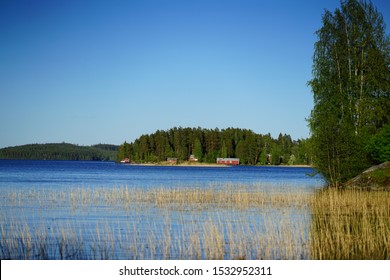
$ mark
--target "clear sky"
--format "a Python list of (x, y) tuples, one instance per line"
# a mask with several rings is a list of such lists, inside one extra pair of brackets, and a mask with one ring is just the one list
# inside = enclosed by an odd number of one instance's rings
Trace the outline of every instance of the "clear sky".
[[(196, 1), (148, 0), (78, 1), (0, 0), (0, 147), (12, 146), (33, 143), (68, 142), (81, 145), (103, 143), (120, 144), (126, 141), (131, 142), (141, 135), (178, 126), (185, 127), (224, 128), (231, 127), (246, 128), (262, 134), (270, 133), (275, 138), (280, 133), (290, 134), (295, 139), (309, 137), (309, 130), (305, 120), (313, 107), (311, 90), (306, 84), (311, 78), (313, 48), (316, 40), (315, 31), (321, 27), (321, 17), (326, 9), (332, 11), (340, 5), (338, 0), (273, 1), (267, 0), (200, 0)], [(383, 15), (388, 27), (390, 18), (390, 0), (373, 0), (374, 4)]]

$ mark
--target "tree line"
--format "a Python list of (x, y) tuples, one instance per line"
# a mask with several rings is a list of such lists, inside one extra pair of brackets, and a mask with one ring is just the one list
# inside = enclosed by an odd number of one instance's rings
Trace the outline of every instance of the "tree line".
[(240, 164), (249, 165), (263, 165), (270, 164), (275, 165), (312, 164), (309, 141), (307, 139), (293, 140), (290, 135), (280, 134), (276, 140), (269, 134), (261, 135), (247, 129), (233, 128), (222, 129), (188, 128), (175, 127), (168, 130), (157, 130), (155, 133), (143, 135), (131, 143), (124, 143), (118, 147), (117, 162), (127, 158), (132, 162), (142, 163), (151, 162), (160, 162), (165, 161), (169, 158), (176, 158), (180, 161), (187, 161), (192, 154), (200, 162), (211, 163), (215, 163), (217, 158), (221, 157), (224, 158), (231, 157), (240, 159)]
[(20, 159), (43, 160), (92, 160), (97, 161), (116, 160), (116, 157), (118, 146), (106, 144), (101, 144), (90, 146), (81, 146), (65, 143), (51, 143), (47, 144), (31, 144), (0, 149), (0, 159)]

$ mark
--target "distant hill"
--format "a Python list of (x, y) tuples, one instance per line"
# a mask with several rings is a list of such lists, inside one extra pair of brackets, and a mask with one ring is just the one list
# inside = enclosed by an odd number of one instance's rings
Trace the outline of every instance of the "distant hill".
[(82, 146), (66, 143), (50, 143), (46, 144), (31, 144), (0, 149), (0, 159), (21, 159), (44, 160), (88, 160), (99, 161), (116, 160), (117, 154), (118, 146), (109, 144), (99, 144), (91, 146)]

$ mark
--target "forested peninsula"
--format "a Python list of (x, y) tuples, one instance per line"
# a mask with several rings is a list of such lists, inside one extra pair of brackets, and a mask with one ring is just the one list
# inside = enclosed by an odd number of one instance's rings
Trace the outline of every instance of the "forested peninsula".
[(305, 139), (293, 140), (290, 135), (280, 133), (276, 139), (269, 134), (258, 134), (248, 129), (233, 128), (221, 129), (189, 128), (175, 127), (168, 130), (157, 130), (155, 133), (142, 135), (132, 143), (124, 143), (118, 147), (117, 162), (127, 159), (131, 163), (153, 163), (164, 162), (169, 158), (173, 158), (179, 162), (182, 162), (194, 159), (198, 162), (209, 163), (216, 163), (216, 158), (239, 158), (241, 165), (308, 165), (312, 164), (309, 140)]
[(109, 144), (99, 144), (91, 146), (82, 146), (66, 143), (50, 143), (48, 144), (31, 144), (0, 149), (0, 159), (19, 159), (42, 160), (77, 160), (112, 161), (116, 159), (118, 146)]

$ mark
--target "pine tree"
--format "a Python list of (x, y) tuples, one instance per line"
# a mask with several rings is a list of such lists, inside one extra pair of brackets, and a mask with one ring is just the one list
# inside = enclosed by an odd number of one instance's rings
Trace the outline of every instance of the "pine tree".
[(197, 138), (196, 137), (194, 145), (193, 154), (195, 157), (196, 158), (200, 161), (204, 160), (203, 159), (203, 154), (201, 141)]

